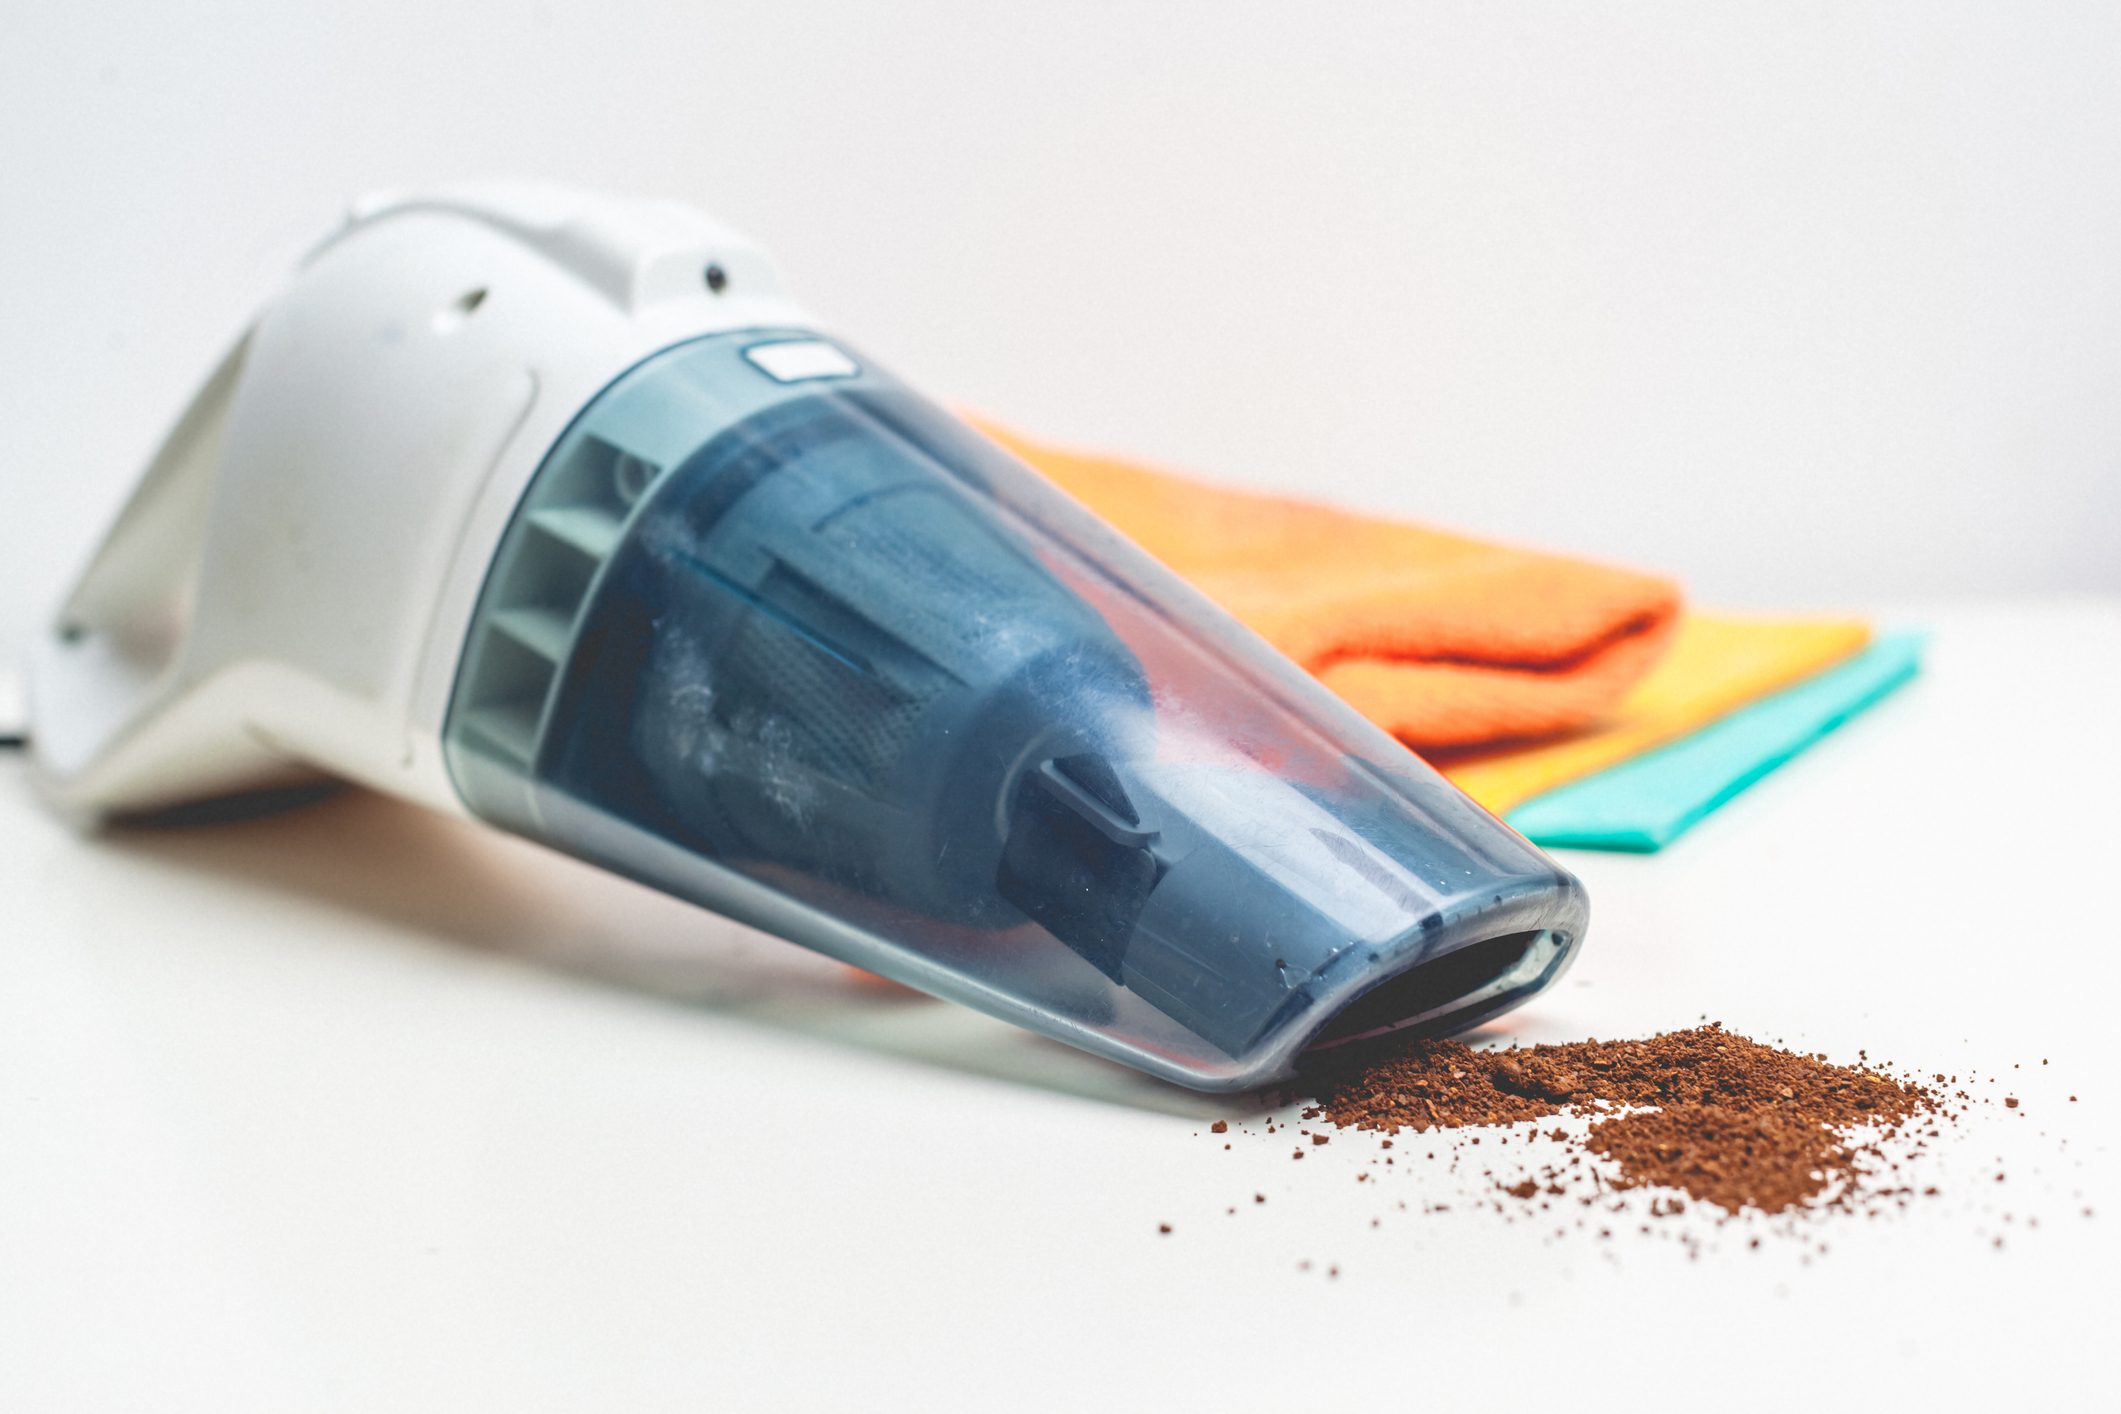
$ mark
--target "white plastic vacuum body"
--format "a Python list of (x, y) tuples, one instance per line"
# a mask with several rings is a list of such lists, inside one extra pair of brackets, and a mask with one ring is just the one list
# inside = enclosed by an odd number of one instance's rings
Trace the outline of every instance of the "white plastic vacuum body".
[(1397, 1029), (1460, 1030), (1518, 1004), (1559, 976), (1583, 937), (1587, 901), (1574, 878), (1041, 477), (837, 340), (818, 333), (756, 248), (692, 211), (533, 188), (365, 202), (272, 301), (199, 392), (30, 659), (30, 740), (44, 791), (87, 823), (325, 776), (342, 778), (516, 832), (865, 968), (1198, 1089), (1241, 1089), (1287, 1076), (1303, 1051)]

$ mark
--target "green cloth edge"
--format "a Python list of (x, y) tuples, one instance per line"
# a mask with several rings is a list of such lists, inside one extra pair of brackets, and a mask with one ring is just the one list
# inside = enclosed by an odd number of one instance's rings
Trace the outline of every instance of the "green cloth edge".
[(1917, 675), (1927, 636), (1914, 630), (1880, 636), (1871, 646), (1845, 662), (1724, 717), (1671, 744), (1529, 800), (1506, 815), (1508, 823), (1539, 845), (1641, 853), (1657, 852), (1752, 785)]

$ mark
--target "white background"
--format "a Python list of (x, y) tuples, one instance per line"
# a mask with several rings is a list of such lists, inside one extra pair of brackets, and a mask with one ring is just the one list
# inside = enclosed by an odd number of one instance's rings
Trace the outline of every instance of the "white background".
[[(2111, 894), (2121, 609), (2001, 601), (2121, 586), (2121, 9), (2105, 5), (1005, 5), (64, 4), (14, 0), (0, 25), (0, 653), (21, 637), (216, 353), (351, 192), (501, 173), (688, 198), (761, 237), (826, 323), (935, 392), (1052, 435), (1676, 572), (1702, 600), (1772, 605), (1919, 603), (1938, 637), (1927, 676), (1652, 859), (1575, 855), (1599, 920), (1579, 970), (1509, 1024), (1523, 1039), (1638, 1034), (1712, 1013), (1791, 1044), (2002, 1077), (2026, 1106), (1982, 1109), (1938, 1155), (1944, 1197), (1891, 1222), (1833, 1227), (1829, 1257), (1776, 1241), (1687, 1261), (1668, 1244), (1559, 1243), (1478, 1217), (1404, 1224), (1340, 1143), (1295, 1166), (1277, 1142), (1218, 1148), (1193, 1132), (1222, 1109), (953, 1008), (876, 995), (806, 955), (513, 840), (365, 795), (246, 825), (75, 838), (35, 805), (18, 760), (0, 756), (0, 1396), (10, 1410), (1289, 1407), (1642, 1406), (1704, 1394), (1722, 1408), (2089, 1406), (2109, 1385), (2117, 1168)], [(1449, 1187), (1410, 1163), (1390, 1197)]]
[(765, 241), (827, 325), (936, 393), (1057, 437), (1143, 452), (1253, 485), (1288, 487), (1676, 572), (1703, 600), (1771, 605), (2121, 587), (2121, 8), (2106, 4), (1658, 5), (678, 3), (373, 0), (358, 4), (15, 1), (0, 39), (0, 410), (0, 651), (27, 632), (186, 396), (277, 277), (356, 191), (502, 174), (689, 199)]

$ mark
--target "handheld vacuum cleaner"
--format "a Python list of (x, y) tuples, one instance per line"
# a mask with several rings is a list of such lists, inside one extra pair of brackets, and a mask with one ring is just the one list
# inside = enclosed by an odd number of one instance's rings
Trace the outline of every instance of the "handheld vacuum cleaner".
[(1243, 1089), (1288, 1075), (1301, 1052), (1397, 1029), (1460, 1030), (1514, 1006), (1556, 979), (1583, 937), (1587, 899), (1574, 878), (1057, 488), (805, 317), (759, 250), (690, 209), (508, 187), (362, 202), (261, 313), (196, 395), (31, 658), (31, 740), (43, 789), (66, 812), (91, 822), (329, 775), (485, 821), (874, 972), (1197, 1089)]

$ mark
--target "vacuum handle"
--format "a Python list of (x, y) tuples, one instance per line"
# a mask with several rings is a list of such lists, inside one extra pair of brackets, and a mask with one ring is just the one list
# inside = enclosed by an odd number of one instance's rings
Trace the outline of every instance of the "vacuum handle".
[(250, 341), (247, 331), (222, 359), (172, 430), (80, 577), (50, 631), (66, 642), (79, 642), (93, 635), (108, 638), (146, 669), (159, 669), (172, 661), (188, 627), (189, 600), (203, 546), (227, 412)]
[[(96, 816), (163, 805), (160, 770), (141, 762), (185, 763), (183, 773), (195, 782), (203, 771), (234, 789), (284, 770), (284, 760), (205, 707), (185, 671), (185, 657), (228, 412), (251, 339), (247, 331), (224, 356), (161, 447), (56, 617), (31, 646), (26, 680), (33, 752), (45, 792), (76, 815)], [(107, 780), (126, 780), (127, 787), (113, 796)]]

